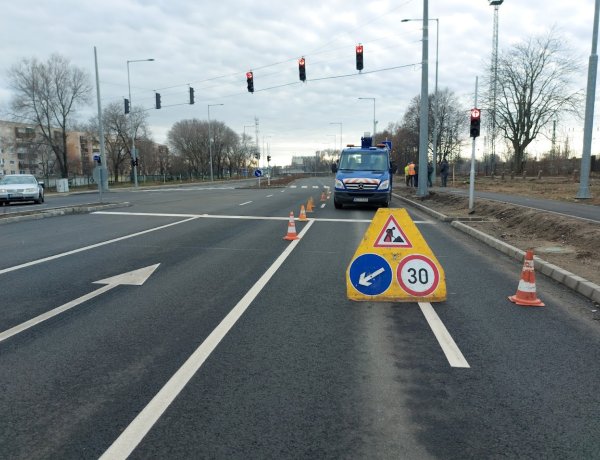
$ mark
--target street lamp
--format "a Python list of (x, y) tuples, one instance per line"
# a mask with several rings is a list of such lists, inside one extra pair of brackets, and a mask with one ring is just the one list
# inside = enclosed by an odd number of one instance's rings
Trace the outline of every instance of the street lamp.
[(130, 71), (129, 64), (136, 62), (154, 61), (153, 57), (147, 59), (127, 60), (128, 89), (129, 99), (129, 108), (130, 110), (129, 115), (131, 124), (132, 136), (131, 142), (132, 140), (131, 154), (133, 165), (134, 181), (134, 185), (137, 189), (138, 185), (137, 166), (137, 154), (135, 148), (135, 134), (136, 130), (134, 126), (133, 120), (131, 118), (133, 114), (133, 107), (131, 95), (130, 75)]
[(372, 137), (373, 141), (374, 139), (376, 128), (376, 98), (370, 98), (360, 97), (357, 99), (364, 100), (372, 100), (373, 102), (373, 132), (371, 137)]
[(343, 148), (342, 134), (343, 124), (342, 122), (331, 122), (328, 124), (333, 125), (339, 125), (340, 127), (340, 153)]
[(213, 106), (223, 106), (224, 104), (220, 103), (222, 104), (209, 104), (208, 107), (208, 135), (209, 151), (210, 173), (210, 179), (212, 183), (214, 181), (213, 174), (213, 163), (212, 154), (211, 133), (210, 107)]
[[(433, 146), (433, 161), (432, 184), (435, 184), (436, 180), (437, 151), (438, 147), (438, 123), (439, 111), (438, 88), (438, 75), (439, 41), (439, 18), (430, 18), (429, 21), (436, 21), (436, 53), (435, 76), (435, 84), (434, 97), (435, 101), (434, 112)], [(422, 21), (422, 19), (402, 19), (401, 22)]]

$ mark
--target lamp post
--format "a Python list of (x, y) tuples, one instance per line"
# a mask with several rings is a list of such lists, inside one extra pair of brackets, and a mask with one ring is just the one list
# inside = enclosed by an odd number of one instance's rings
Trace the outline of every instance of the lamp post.
[[(434, 111), (433, 145), (433, 161), (432, 184), (435, 184), (436, 180), (437, 153), (438, 145), (439, 104), (438, 93), (438, 74), (439, 52), (439, 18), (430, 18), (429, 21), (436, 21), (436, 52), (435, 75), (435, 81), (434, 98), (435, 102)], [(422, 19), (402, 19), (401, 22), (422, 21)]]
[(213, 161), (212, 154), (211, 133), (210, 107), (213, 106), (223, 106), (224, 104), (220, 103), (222, 104), (210, 104), (206, 107), (208, 107), (208, 132), (209, 154), (210, 176), (211, 183), (212, 182), (214, 181), (213, 174)]
[(138, 188), (137, 165), (137, 154), (135, 148), (135, 136), (136, 130), (134, 126), (133, 120), (131, 118), (133, 114), (133, 107), (131, 95), (130, 74), (130, 68), (129, 64), (136, 62), (155, 61), (152, 57), (147, 59), (127, 60), (128, 89), (129, 101), (129, 105), (130, 111), (129, 116), (131, 124), (131, 128), (132, 132), (131, 139), (132, 144), (131, 151), (132, 160), (133, 164), (134, 182), (134, 187)]
[(374, 140), (375, 133), (376, 129), (376, 98), (370, 98), (360, 97), (357, 99), (364, 100), (372, 100), (373, 102), (373, 126), (372, 139)]
[(340, 153), (343, 148), (342, 133), (343, 127), (343, 123), (341, 122), (331, 122), (328, 124), (333, 125), (339, 125), (340, 127)]

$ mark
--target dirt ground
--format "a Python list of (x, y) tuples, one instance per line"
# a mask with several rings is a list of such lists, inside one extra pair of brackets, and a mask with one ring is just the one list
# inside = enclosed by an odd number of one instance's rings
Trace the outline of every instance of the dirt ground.
[[(498, 202), (477, 198), (474, 204), (474, 213), (469, 214), (468, 198), (430, 190), (430, 196), (424, 199), (415, 196), (415, 190), (400, 186), (395, 188), (395, 192), (451, 217), (464, 218), (481, 218), (481, 221), (462, 221), (466, 224), (522, 250), (533, 248), (536, 256), (595, 283), (600, 285), (600, 225), (592, 222), (570, 218), (552, 213), (542, 212)], [(486, 178), (476, 180), (474, 189), (540, 197), (565, 201), (579, 201), (574, 198), (579, 187), (573, 180), (552, 178), (546, 179), (522, 179), (506, 180)], [(591, 206), (597, 206), (600, 218), (600, 179), (594, 179), (591, 183), (592, 200), (580, 200)], [(454, 187), (468, 187), (468, 181), (455, 181)]]

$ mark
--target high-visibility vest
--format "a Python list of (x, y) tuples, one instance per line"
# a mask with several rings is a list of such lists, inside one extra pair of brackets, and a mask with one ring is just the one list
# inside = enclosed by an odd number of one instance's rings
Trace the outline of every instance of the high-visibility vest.
[(413, 165), (412, 163), (408, 165), (409, 176), (410, 175), (415, 175), (415, 168), (414, 163)]
[(409, 165), (406, 165), (404, 169), (405, 173), (405, 176), (408, 176), (409, 174)]

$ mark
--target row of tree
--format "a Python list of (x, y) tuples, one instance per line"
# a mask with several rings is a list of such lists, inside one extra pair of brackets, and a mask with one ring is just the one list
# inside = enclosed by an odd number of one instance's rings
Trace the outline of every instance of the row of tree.
[[(526, 148), (553, 122), (565, 114), (579, 113), (583, 93), (573, 89), (572, 79), (580, 67), (562, 39), (552, 30), (546, 36), (533, 38), (511, 47), (499, 54), (497, 67), (486, 77), (488, 90), (484, 92), (483, 118), (488, 121), (488, 135), (495, 139), (498, 133), (508, 147), (506, 156), (512, 163), (514, 172), (522, 171), (527, 158)], [(196, 177), (209, 175), (212, 160), (212, 171), (217, 177), (238, 174), (251, 164), (257, 149), (249, 136), (238, 134), (221, 122), (208, 122), (195, 119), (176, 122), (168, 133), (169, 150), (159, 148), (151, 141), (146, 112), (136, 109), (126, 116), (118, 102), (104, 108), (102, 119), (109, 170), (116, 180), (130, 171), (132, 136), (136, 139), (141, 172), (148, 174), (170, 174), (193, 173)], [(46, 63), (31, 59), (24, 59), (9, 71), (9, 78), (15, 95), (11, 106), (17, 115), (38, 127), (44, 144), (54, 153), (61, 176), (68, 177), (67, 132), (77, 127), (72, 118), (77, 107), (90, 103), (92, 88), (89, 75), (59, 55), (52, 55)], [(469, 108), (448, 88), (429, 96), (429, 145), (432, 153), (436, 142), (439, 162), (445, 158), (452, 161), (460, 157), (462, 148), (467, 144)], [(389, 139), (393, 140), (395, 160), (401, 165), (418, 158), (420, 96), (415, 96), (400, 122), (392, 123), (382, 132), (375, 134), (376, 140)], [(84, 129), (92, 137), (97, 137), (99, 124), (96, 118), (89, 121)], [(434, 124), (437, 128), (438, 138), (433, 140)]]

